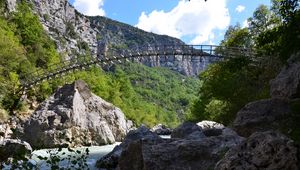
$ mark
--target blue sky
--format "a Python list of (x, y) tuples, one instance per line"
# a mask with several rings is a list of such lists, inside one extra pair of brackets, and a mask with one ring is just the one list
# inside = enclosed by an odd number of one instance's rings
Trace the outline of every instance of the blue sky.
[(202, 0), (131, 0), (69, 0), (69, 2), (75, 6), (75, 8), (86, 15), (99, 15), (103, 16), (138, 27), (146, 31), (152, 32), (160, 34), (164, 34), (179, 38), (189, 44), (218, 44), (223, 38), (225, 32), (229, 25), (234, 25), (239, 22), (242, 26), (246, 26), (246, 19), (252, 16), (253, 11), (261, 4), (270, 5), (270, 0), (207, 0), (207, 3)]

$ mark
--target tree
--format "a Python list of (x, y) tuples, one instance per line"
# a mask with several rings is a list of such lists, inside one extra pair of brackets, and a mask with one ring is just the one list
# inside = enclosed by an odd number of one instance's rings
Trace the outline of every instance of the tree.
[(275, 22), (269, 29), (260, 32), (255, 40), (256, 47), (263, 51), (265, 51), (267, 55), (275, 56), (283, 62), (285, 62), (290, 55), (294, 53), (300, 49), (300, 39), (298, 38), (300, 35), (300, 17), (299, 4), (299, 0), (272, 0), (271, 12)]
[(275, 13), (269, 10), (267, 6), (263, 5), (261, 5), (254, 11), (253, 16), (248, 19), (249, 26), (249, 30), (252, 37), (254, 39), (258, 38), (259, 35), (280, 25), (280, 21), (279, 17), (275, 15)]
[(241, 28), (239, 24), (238, 24), (234, 26), (229, 26), (229, 27), (224, 36), (224, 40), (222, 40), (220, 45), (222, 46), (229, 47), (242, 47), (247, 48), (251, 47), (251, 43), (252, 45), (250, 34), (247, 28)]

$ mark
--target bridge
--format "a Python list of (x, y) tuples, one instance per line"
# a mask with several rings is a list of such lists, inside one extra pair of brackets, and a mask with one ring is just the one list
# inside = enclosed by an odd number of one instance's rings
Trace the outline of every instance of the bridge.
[(180, 56), (181, 60), (189, 60), (193, 62), (201, 62), (203, 57), (209, 57), (216, 58), (219, 60), (223, 60), (229, 58), (237, 57), (241, 56), (253, 58), (255, 54), (253, 50), (239, 47), (232, 47), (230, 48), (222, 46), (206, 45), (180, 45), (156, 45), (140, 46), (130, 47), (108, 48), (105, 46), (102, 47), (102, 50), (98, 51), (98, 54), (92, 55), (89, 57), (74, 57), (52, 65), (48, 66), (47, 70), (43, 69), (38, 69), (32, 72), (27, 74), (20, 77), (21, 83), (21, 91), (25, 91), (36, 85), (40, 83), (63, 75), (72, 72), (76, 70), (83, 70), (95, 65), (102, 67), (108, 65), (129, 61), (136, 62), (141, 62), (141, 59), (151, 58), (160, 62), (169, 61), (177, 56)]

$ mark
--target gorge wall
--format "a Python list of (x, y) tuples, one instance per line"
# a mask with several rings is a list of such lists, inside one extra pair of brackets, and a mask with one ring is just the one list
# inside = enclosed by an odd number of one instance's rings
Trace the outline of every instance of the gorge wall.
[[(154, 44), (161, 45), (165, 44), (180, 45), (185, 44), (179, 39), (164, 35), (159, 35), (152, 33), (146, 32), (130, 25), (115, 21), (108, 18), (99, 16), (93, 17), (86, 16), (80, 13), (66, 0), (27, 0), (33, 4), (34, 12), (38, 15), (43, 26), (51, 38), (55, 41), (58, 51), (67, 59), (83, 54), (89, 53), (95, 56), (105, 43), (108, 47), (121, 48), (129, 48), (138, 46), (142, 46)], [(182, 59), (182, 56), (177, 56), (172, 60), (158, 62), (152, 57), (141, 60), (142, 63), (148, 66), (163, 66), (179, 72), (185, 75), (192, 76), (198, 75), (203, 70), (207, 67), (206, 66), (217, 59), (205, 58), (205, 57), (201, 60), (193, 61), (189, 59)], [(14, 11), (18, 0), (6, 0), (9, 11)]]

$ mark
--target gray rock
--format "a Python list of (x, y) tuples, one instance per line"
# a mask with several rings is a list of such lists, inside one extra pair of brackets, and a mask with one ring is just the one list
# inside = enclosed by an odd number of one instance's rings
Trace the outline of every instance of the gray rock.
[[(189, 134), (183, 139), (178, 138), (172, 139), (162, 139), (156, 134), (152, 132), (147, 128), (143, 126), (134, 131), (130, 131), (122, 144), (114, 148), (112, 152), (97, 161), (97, 167), (101, 169), (118, 169), (122, 170), (149, 169), (153, 169), (157, 170), (162, 169), (205, 169), (212, 168), (221, 158), (226, 152), (228, 149), (241, 143), (244, 139), (236, 134), (225, 133), (219, 136), (205, 137), (202, 132), (200, 127), (192, 123), (185, 123), (179, 127), (187, 127)], [(203, 137), (199, 137), (199, 132)]]
[(274, 129), (278, 129), (283, 125), (282, 122), (289, 117), (290, 112), (291, 112), (288, 101), (281, 99), (276, 98), (274, 99), (266, 99), (253, 102), (248, 104), (237, 113), (237, 116), (235, 120), (233, 125), (235, 130), (239, 135), (244, 136), (249, 136), (253, 133), (257, 131), (264, 131)]
[(24, 124), (24, 130), (21, 134), (20, 137), (31, 144), (35, 148), (51, 148), (61, 144), (72, 146), (93, 145), (100, 145), (113, 143), (116, 141), (122, 141), (128, 131), (131, 127), (126, 126), (130, 124), (120, 109), (98, 97), (90, 92), (86, 84), (82, 81), (78, 80), (72, 84), (68, 84), (57, 90), (55, 94), (51, 96), (38, 107), (38, 108)]
[(279, 169), (299, 170), (299, 161), (297, 158), (297, 149), (292, 140), (279, 133), (272, 131), (268, 131), (266, 132), (258, 132), (253, 134), (246, 140), (237, 146), (228, 151), (223, 159), (216, 165), (215, 170), (220, 170), (237, 169), (243, 170), (245, 169), (250, 170), (259, 169)]
[(225, 127), (223, 124), (212, 121), (207, 120), (203, 120), (203, 121), (197, 123), (197, 125), (201, 127), (203, 129), (201, 130), (214, 129), (224, 129)]
[(138, 128), (138, 129), (130, 131), (127, 135), (122, 143), (114, 148), (113, 151), (108, 154), (97, 161), (96, 166), (96, 167), (100, 168), (109, 169), (113, 169), (117, 168), (118, 162), (120, 157), (123, 150), (128, 147), (128, 146), (131, 142), (138, 141), (142, 139), (144, 139), (160, 141), (162, 140), (156, 133), (152, 132), (146, 127), (144, 126), (142, 126)]
[(197, 138), (202, 138), (206, 136), (203, 133), (202, 128), (197, 125), (197, 124), (190, 122), (185, 122), (173, 130), (172, 135), (171, 133), (171, 138), (187, 138), (189, 137), (194, 139)]
[[(66, 58), (70, 58), (76, 54), (81, 54), (86, 53), (96, 55), (97, 49), (96, 30), (92, 29), (88, 18), (77, 11), (74, 8), (67, 0), (56, 0), (52, 1), (44, 0), (31, 0), (33, 3), (34, 10), (38, 15), (42, 24), (49, 35), (55, 42), (57, 46), (57, 50), (62, 53), (64, 53)], [(82, 50), (82, 43), (86, 43), (91, 51), (86, 51)]]
[(9, 124), (7, 123), (2, 123), (4, 124), (0, 124), (0, 141), (6, 139), (11, 138), (11, 137), (13, 133), (13, 132)]
[(198, 122), (197, 125), (201, 127), (202, 130), (206, 137), (207, 136), (217, 136), (222, 134), (224, 129), (225, 129), (225, 126), (219, 123), (213, 121), (209, 121), (205, 120), (204, 121)]
[(3, 139), (5, 140), (0, 140), (0, 162), (4, 162), (8, 160), (8, 158), (14, 158), (17, 160), (21, 160), (25, 158), (27, 159), (30, 158), (30, 155), (32, 151), (32, 149), (31, 147), (27, 142), (15, 139)]
[(7, 0), (6, 3), (7, 8), (9, 12), (11, 12), (15, 11), (16, 7), (16, 4), (17, 0)]
[(274, 80), (271, 81), (271, 94), (272, 98), (284, 98), (289, 99), (300, 98), (300, 53), (298, 53), (294, 55), (288, 60), (287, 66), (284, 67)]
[(138, 170), (142, 169), (153, 170), (191, 170), (208, 169), (212, 169), (215, 165), (222, 157), (226, 152), (229, 149), (241, 143), (243, 139), (238, 136), (225, 136), (222, 135), (205, 138), (197, 138), (196, 140), (186, 139), (178, 139), (150, 140), (144, 139), (131, 142), (128, 147), (123, 150), (119, 159), (119, 163), (118, 168), (121, 170)]
[(158, 135), (171, 135), (172, 131), (173, 130), (169, 128), (162, 124), (157, 124), (159, 125), (155, 125), (151, 130), (153, 132), (157, 134)]

